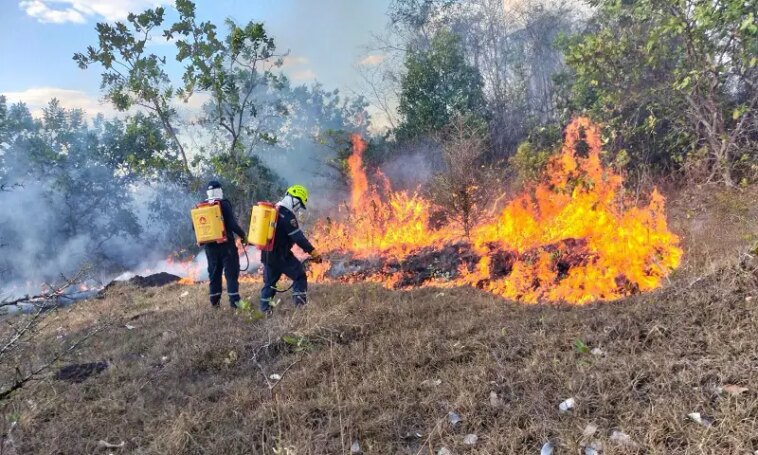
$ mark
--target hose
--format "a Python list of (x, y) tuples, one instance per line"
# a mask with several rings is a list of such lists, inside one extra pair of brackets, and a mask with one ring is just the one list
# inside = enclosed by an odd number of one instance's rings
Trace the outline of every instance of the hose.
[(248, 255), (246, 246), (244, 244), (243, 247), (244, 255), (246, 259), (246, 264), (245, 268), (241, 268), (240, 271), (246, 271), (249, 269), (250, 263)]
[[(289, 291), (294, 285), (294, 280), (287, 288), (283, 289), (278, 288), (275, 286), (271, 286), (275, 293), (283, 293)], [(310, 262), (310, 258), (306, 258), (303, 262), (304, 267), (309, 260)]]

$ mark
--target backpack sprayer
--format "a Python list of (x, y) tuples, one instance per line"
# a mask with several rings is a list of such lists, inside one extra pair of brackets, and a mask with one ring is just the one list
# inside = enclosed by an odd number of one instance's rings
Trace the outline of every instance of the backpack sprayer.
[[(251, 209), (251, 220), (249, 225), (248, 242), (256, 247), (261, 251), (272, 251), (274, 245), (276, 228), (278, 219), (278, 207), (269, 202), (264, 201), (260, 201)], [(293, 286), (291, 284), (286, 290), (280, 290), (272, 285), (272, 288), (277, 292), (285, 292)]]
[(272, 251), (274, 244), (277, 221), (278, 221), (278, 209), (273, 203), (262, 201), (253, 206), (251, 213), (251, 220), (249, 225), (248, 242), (262, 251)]
[(197, 244), (199, 246), (211, 243), (223, 243), (227, 241), (220, 201), (215, 200), (213, 201), (204, 201), (197, 204), (191, 211), (191, 216)]
[[(225, 230), (221, 204), (219, 200), (199, 202), (191, 211), (191, 216), (197, 245), (199, 246), (214, 243), (221, 244), (226, 242), (228, 238)], [(243, 248), (247, 263), (245, 268), (239, 271), (247, 271), (249, 267), (250, 263), (247, 250)]]
[[(278, 207), (271, 203), (264, 201), (260, 201), (251, 209), (251, 220), (249, 225), (248, 242), (256, 247), (261, 251), (272, 251), (274, 246), (276, 228), (278, 219)], [(286, 288), (282, 289), (272, 286), (276, 293), (283, 293), (288, 291), (293, 287), (294, 282)], [(304, 266), (310, 259), (307, 259), (303, 262)]]

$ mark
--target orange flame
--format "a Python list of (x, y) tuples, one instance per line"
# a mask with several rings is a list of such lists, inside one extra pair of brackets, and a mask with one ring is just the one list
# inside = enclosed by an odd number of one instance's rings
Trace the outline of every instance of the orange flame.
[[(488, 220), (472, 228), (470, 243), (478, 258), (474, 267), (462, 267), (443, 284), (477, 286), (504, 297), (531, 303), (546, 301), (582, 304), (598, 300), (614, 300), (633, 293), (647, 291), (660, 286), (663, 279), (679, 265), (682, 253), (678, 237), (668, 230), (665, 215), (665, 200), (657, 190), (653, 191), (646, 206), (641, 207), (624, 194), (623, 177), (601, 163), (601, 138), (599, 128), (586, 118), (575, 118), (567, 128), (565, 142), (560, 152), (550, 160), (543, 179), (528, 191), (514, 198), (499, 214), (491, 213)], [(425, 248), (437, 249), (464, 241), (463, 233), (449, 225), (432, 226), (432, 215), (441, 209), (416, 194), (392, 192), (385, 176), (377, 174), (381, 185), (370, 185), (363, 164), (364, 142), (358, 135), (353, 135), (353, 154), (347, 161), (351, 184), (351, 202), (343, 221), (320, 221), (315, 228), (314, 240), (319, 249), (329, 252), (347, 252), (358, 259), (376, 256), (402, 259)], [(364, 278), (393, 287), (398, 280), (399, 275), (387, 273)], [(326, 263), (310, 268), (315, 279), (323, 278), (331, 265)], [(587, 148), (586, 155), (576, 153), (577, 145), (583, 141)]]
[(176, 283), (183, 285), (191, 285), (195, 284), (200, 273), (200, 268), (193, 260), (182, 261), (178, 261), (169, 256), (166, 260), (166, 265), (173, 269), (180, 269), (184, 276)]

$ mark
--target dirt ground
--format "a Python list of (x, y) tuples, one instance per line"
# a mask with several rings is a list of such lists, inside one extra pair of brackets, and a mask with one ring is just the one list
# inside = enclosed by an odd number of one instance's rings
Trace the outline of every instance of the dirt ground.
[[(55, 378), (56, 367), (44, 380), (18, 394), (3, 409), (7, 420), (18, 421), (6, 450), (22, 454), (342, 454), (358, 448), (368, 454), (439, 454), (479, 454), (538, 453), (547, 442), (554, 444), (554, 454), (625, 453), (758, 454), (758, 260), (750, 254), (756, 217), (752, 193), (730, 193), (693, 204), (696, 196), (683, 192), (671, 201), (672, 227), (683, 236), (687, 260), (662, 290), (620, 301), (582, 307), (514, 304), (470, 288), (390, 291), (371, 284), (314, 286), (309, 307), (294, 311), (286, 294), (270, 320), (256, 320), (245, 312), (209, 308), (204, 285), (140, 289), (124, 286), (111, 288), (102, 299), (77, 304), (52, 316), (45, 342), (27, 348), (24, 361), (30, 361), (105, 320), (113, 325), (95, 336), (65, 364), (106, 362), (107, 369), (93, 368), (88, 378)], [(242, 284), (244, 295), (255, 296), (257, 284)], [(570, 397), (576, 405), (560, 413), (559, 405)]]

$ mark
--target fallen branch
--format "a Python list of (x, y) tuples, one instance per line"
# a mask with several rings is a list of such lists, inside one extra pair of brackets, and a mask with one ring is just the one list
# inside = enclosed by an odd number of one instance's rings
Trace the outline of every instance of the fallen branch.
[(53, 286), (54, 285), (44, 284), (48, 289), (47, 291), (36, 295), (28, 295), (12, 300), (3, 300), (0, 304), (0, 308), (4, 307), (17, 305), (21, 303), (41, 301), (46, 302), (53, 300), (57, 300), (59, 297), (64, 296), (66, 290), (80, 283), (85, 280), (89, 273), (89, 268), (83, 268), (72, 277), (69, 278), (62, 274), (60, 275), (61, 279), (61, 284)]
[(42, 365), (17, 378), (15, 382), (9, 386), (4, 387), (0, 394), (0, 402), (5, 400), (10, 397), (13, 393), (24, 387), (28, 383), (35, 380), (43, 373), (51, 367), (57, 362), (61, 360), (71, 353), (78, 349), (81, 345), (92, 337), (106, 328), (111, 324), (106, 323), (98, 326), (73, 343), (66, 349), (58, 353)]
[(272, 342), (269, 333), (269, 342), (256, 348), (251, 359), (255, 364), (261, 373), (265, 381), (271, 397), (273, 400), (276, 387), (282, 382), (287, 372), (302, 360), (302, 357), (299, 358), (284, 369), (281, 373), (276, 373), (279, 379), (272, 381), (261, 364), (258, 360), (258, 356), (261, 351), (271, 346)]
[[(48, 290), (44, 293), (34, 296), (28, 296), (0, 303), (0, 307), (5, 307), (31, 301), (36, 311), (27, 316), (9, 320), (8, 325), (10, 330), (6, 339), (0, 342), (0, 360), (4, 360), (10, 353), (19, 351), (22, 345), (28, 344), (39, 333), (47, 327), (45, 323), (48, 311), (56, 308), (61, 305), (58, 300), (69, 288), (83, 281), (88, 275), (88, 268), (83, 268), (72, 277), (61, 276), (61, 283), (57, 285), (46, 285)], [(99, 325), (63, 350), (57, 353), (40, 365), (23, 372), (19, 366), (15, 365), (15, 379), (8, 384), (0, 384), (0, 402), (4, 401), (28, 383), (35, 380), (56, 363), (80, 347), (80, 345), (109, 325), (109, 322)]]

